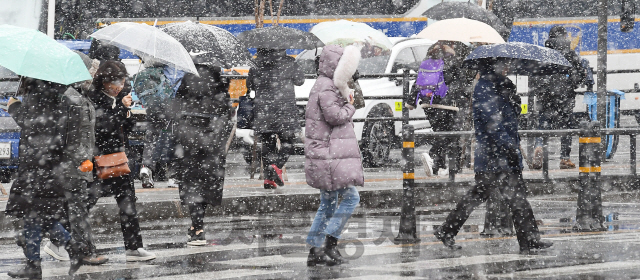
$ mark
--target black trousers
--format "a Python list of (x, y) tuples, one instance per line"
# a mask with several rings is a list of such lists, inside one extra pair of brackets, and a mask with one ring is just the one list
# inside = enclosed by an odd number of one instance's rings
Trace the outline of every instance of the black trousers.
[[(437, 173), (438, 169), (447, 167), (446, 162), (447, 155), (451, 153), (458, 145), (457, 141), (452, 141), (455, 139), (440, 137), (438, 138), (434, 138), (429, 142), (432, 146), (429, 152), (429, 154), (432, 158), (434, 162), (434, 169)], [(425, 114), (429, 120), (431, 127), (434, 132), (449, 131), (455, 131), (455, 121), (456, 113), (455, 111), (430, 108), (424, 108)], [(458, 169), (455, 167), (448, 167), (456, 170)]]
[(83, 179), (69, 179), (67, 183), (64, 184), (68, 218), (68, 222), (64, 225), (71, 235), (71, 239), (68, 244), (68, 249), (74, 253), (86, 256), (93, 254), (95, 252), (93, 242), (91, 226), (89, 222), (88, 193), (88, 182)]
[(204, 218), (207, 205), (206, 203), (193, 203), (188, 205), (189, 210), (192, 223), (192, 227), (197, 231), (199, 230), (203, 230), (204, 224)]
[(448, 216), (445, 222), (442, 226), (442, 231), (455, 237), (472, 212), (475, 208), (488, 199), (493, 189), (497, 188), (509, 208), (515, 228), (518, 241), (521, 248), (527, 248), (531, 244), (539, 241), (540, 237), (539, 232), (531, 206), (526, 198), (527, 194), (526, 187), (523, 181), (521, 171), (515, 172), (485, 173), (476, 173), (475, 178), (476, 183), (462, 198), (457, 204), (455, 209)]
[(99, 198), (114, 195), (120, 211), (119, 212), (122, 234), (124, 239), (125, 249), (130, 250), (135, 250), (143, 247), (142, 238), (140, 234), (140, 228), (137, 216), (135, 190), (128, 174), (123, 176), (104, 180), (95, 179), (89, 189), (89, 200), (88, 208), (91, 209), (97, 202)]
[[(262, 144), (262, 150), (261, 157), (263, 164), (263, 168), (275, 164), (279, 168), (283, 168), (287, 161), (289, 157), (293, 152), (295, 134), (287, 132), (285, 133), (261, 133), (260, 137)], [(280, 141), (280, 149), (277, 148), (277, 142), (278, 138)]]

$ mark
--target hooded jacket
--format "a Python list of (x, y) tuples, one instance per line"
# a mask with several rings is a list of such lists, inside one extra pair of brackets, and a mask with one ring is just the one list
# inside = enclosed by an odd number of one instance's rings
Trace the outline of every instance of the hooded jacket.
[(364, 186), (364, 175), (358, 143), (353, 126), (352, 117), (356, 109), (348, 101), (353, 91), (348, 87), (347, 83), (357, 68), (360, 57), (360, 52), (357, 47), (351, 46), (344, 48), (333, 45), (326, 46), (321, 53), (318, 72), (319, 76), (310, 93), (305, 115), (306, 122), (305, 137), (305, 172), (307, 184), (315, 188), (331, 191), (340, 189), (350, 186)]

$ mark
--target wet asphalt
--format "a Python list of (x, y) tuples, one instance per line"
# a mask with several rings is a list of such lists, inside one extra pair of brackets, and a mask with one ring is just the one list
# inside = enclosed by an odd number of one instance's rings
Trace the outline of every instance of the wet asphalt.
[[(640, 194), (634, 189), (608, 189), (604, 195), (604, 214), (612, 218), (605, 223), (607, 232), (571, 232), (577, 196), (572, 193), (530, 196), (530, 200), (544, 239), (554, 242), (553, 248), (528, 255), (520, 255), (515, 237), (507, 236), (481, 236), (484, 220), (484, 204), (475, 211), (456, 239), (463, 249), (454, 251), (445, 247), (432, 236), (434, 227), (442, 223), (453, 204), (449, 203), (430, 205), (417, 208), (419, 243), (411, 245), (397, 245), (392, 242), (398, 231), (400, 206), (383, 209), (359, 207), (347, 226), (340, 244), (342, 253), (350, 259), (350, 263), (332, 267), (306, 267), (308, 249), (304, 241), (315, 212), (307, 211), (246, 215), (212, 215), (205, 219), (207, 245), (200, 247), (186, 246), (186, 233), (191, 221), (185, 218), (176, 218), (141, 222), (142, 233), (146, 249), (157, 254), (158, 258), (149, 262), (127, 263), (124, 256), (124, 248), (119, 226), (107, 223), (94, 228), (95, 238), (99, 252), (111, 259), (106, 265), (82, 267), (74, 277), (67, 276), (68, 262), (57, 261), (42, 252), (44, 279), (640, 279)], [(5, 272), (21, 267), (24, 257), (11, 238), (0, 238), (0, 280), (9, 278)], [(229, 178), (247, 176), (240, 154), (230, 155)], [(622, 139), (616, 155), (616, 164), (626, 166), (628, 159), (628, 140)], [(399, 165), (399, 153), (395, 150), (390, 165), (380, 169), (381, 176), (392, 173)], [(290, 173), (293, 179), (300, 177), (302, 157), (292, 157)], [(551, 140), (551, 167), (557, 160), (557, 141)], [(627, 118), (622, 123), (630, 126), (635, 124)], [(574, 138), (574, 154), (577, 154), (577, 142)], [(426, 147), (420, 147), (417, 152), (426, 151)], [(377, 172), (373, 168), (368, 174)]]

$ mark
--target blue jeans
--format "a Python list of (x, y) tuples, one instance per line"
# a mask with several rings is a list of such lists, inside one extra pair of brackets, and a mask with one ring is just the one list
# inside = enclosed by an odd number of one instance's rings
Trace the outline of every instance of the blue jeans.
[(24, 218), (24, 235), (26, 242), (24, 253), (28, 260), (33, 261), (40, 261), (40, 249), (43, 233), (48, 231), (50, 234), (50, 238), (59, 241), (58, 245), (64, 247), (70, 239), (70, 234), (64, 228), (60, 222), (56, 220), (48, 218), (36, 218)]
[[(321, 202), (307, 238), (306, 242), (313, 247), (322, 247), (327, 234), (339, 239), (343, 229), (354, 210), (360, 201), (360, 197), (356, 187), (351, 186), (343, 189), (332, 191), (326, 191), (322, 190), (320, 198)], [(342, 196), (342, 202), (338, 205), (338, 196)]]

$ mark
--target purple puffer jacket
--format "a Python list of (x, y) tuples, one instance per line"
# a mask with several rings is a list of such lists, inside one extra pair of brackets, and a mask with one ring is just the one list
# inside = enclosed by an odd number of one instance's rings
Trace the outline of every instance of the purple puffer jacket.
[(360, 52), (357, 47), (349, 46), (345, 48), (333, 45), (324, 47), (320, 57), (319, 70), (319, 76), (310, 93), (305, 115), (306, 119), (305, 136), (305, 168), (306, 180), (309, 185), (315, 188), (332, 191), (351, 186), (364, 186), (364, 175), (358, 143), (351, 118), (355, 112), (354, 106), (348, 103), (348, 97), (352, 91), (345, 85), (356, 69), (360, 58)]

